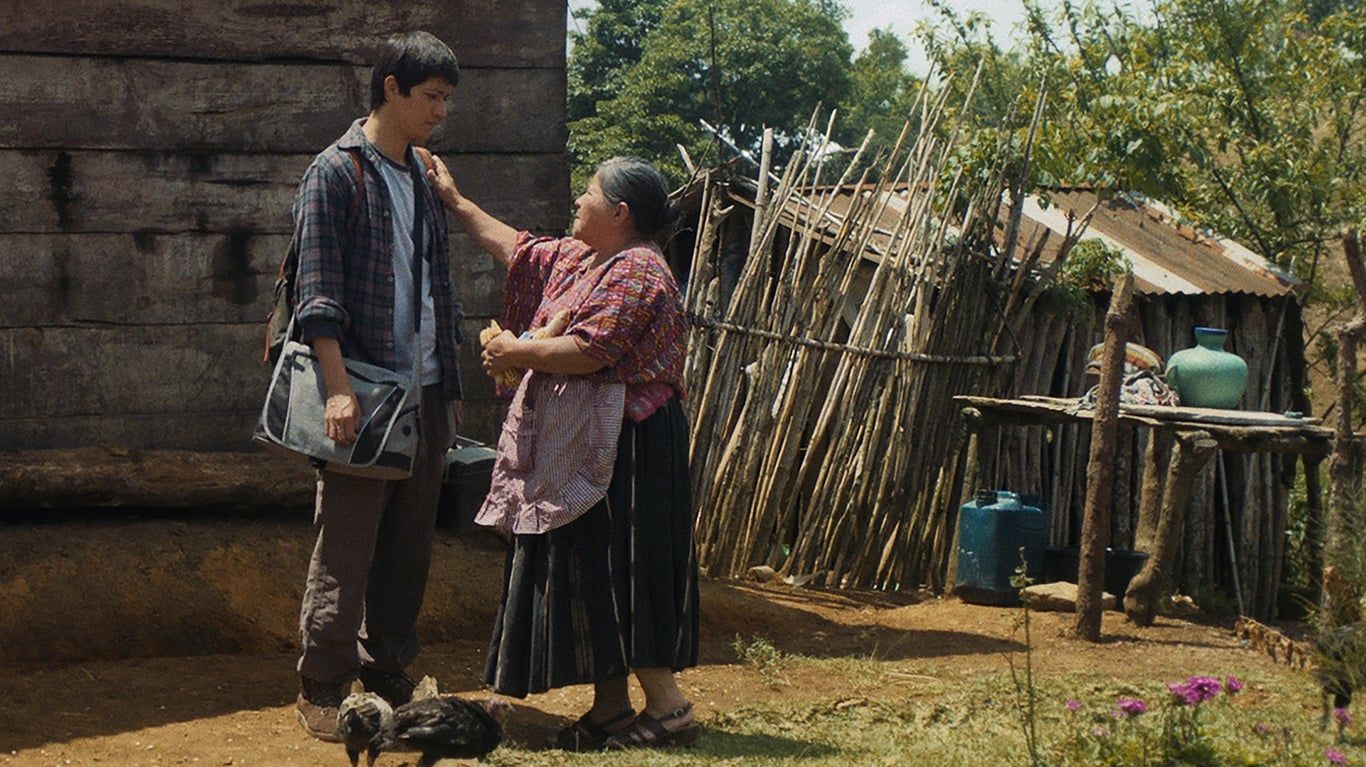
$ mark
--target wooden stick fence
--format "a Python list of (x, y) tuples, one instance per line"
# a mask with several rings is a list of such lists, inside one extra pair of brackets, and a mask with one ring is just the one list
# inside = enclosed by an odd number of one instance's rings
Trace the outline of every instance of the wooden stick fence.
[[(1004, 378), (994, 370), (1015, 360), (1003, 343), (1037, 294), (1031, 281), (1018, 278), (993, 238), (1003, 210), (1010, 210), (1004, 231), (1017, 232), (1018, 205), (1005, 207), (1008, 162), (1017, 159), (1003, 141), (986, 178), (966, 179), (946, 171), (961, 142), (943, 99), (924, 91), (917, 104), (919, 129), (904, 128), (894, 149), (869, 170), (861, 171), (869, 139), (843, 167), (832, 167), (824, 149), (834, 125), (832, 116), (821, 135), (813, 118), (806, 133), (820, 137), (797, 151), (775, 182), (761, 172), (751, 215), (715, 176), (704, 176), (687, 301), (693, 324), (686, 370), (693, 435), (692, 469), (701, 561), (711, 575), (737, 576), (753, 565), (769, 564), (785, 575), (817, 576), (817, 583), (839, 587), (909, 588), (938, 581), (949, 552), (948, 509), (955, 506), (960, 434), (951, 398)], [(767, 135), (762, 167), (772, 164)], [(738, 276), (727, 272), (740, 258)]]

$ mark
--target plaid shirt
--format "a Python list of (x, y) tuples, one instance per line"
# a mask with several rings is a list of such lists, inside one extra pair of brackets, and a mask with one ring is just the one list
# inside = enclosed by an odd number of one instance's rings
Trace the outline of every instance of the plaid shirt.
[[(364, 136), (361, 118), (335, 143), (316, 156), (300, 183), (293, 209), (299, 257), (295, 314), (310, 338), (322, 336), (338, 337), (344, 357), (394, 369), (396, 365), (393, 329), (395, 302), (390, 197), (379, 168), (382, 161), (375, 146)], [(448, 401), (463, 397), (457, 362), (458, 346), (464, 339), (459, 327), (464, 315), (453, 291), (448, 230), (444, 207), (424, 180), (415, 186), (415, 194), (422, 194), (425, 209), (423, 238), (424, 256), (429, 259), (443, 394)], [(358, 189), (350, 149), (359, 151), (365, 185), (365, 208), (358, 221), (351, 221)], [(421, 161), (410, 147), (407, 160), (410, 167), (421, 167)], [(349, 242), (343, 242), (349, 224), (351, 233)]]

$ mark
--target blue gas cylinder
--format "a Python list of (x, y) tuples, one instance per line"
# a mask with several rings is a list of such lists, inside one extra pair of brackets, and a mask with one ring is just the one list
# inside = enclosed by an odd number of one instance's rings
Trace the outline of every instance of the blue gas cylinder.
[(954, 593), (966, 602), (999, 605), (1019, 604), (1019, 594), (1010, 581), (1020, 562), (1020, 547), (1025, 548), (1026, 574), (1037, 582), (1042, 577), (1044, 553), (1047, 541), (1046, 513), (1041, 499), (1020, 496), (1010, 491), (981, 490), (972, 502), (960, 506), (958, 524), (958, 546)]

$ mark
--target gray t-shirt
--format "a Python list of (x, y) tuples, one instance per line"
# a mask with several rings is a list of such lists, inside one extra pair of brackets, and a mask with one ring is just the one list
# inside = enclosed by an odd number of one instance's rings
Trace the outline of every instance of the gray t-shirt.
[[(412, 354), (411, 345), (414, 322), (412, 310), (413, 272), (412, 268), (413, 244), (414, 189), (410, 169), (395, 164), (381, 154), (381, 170), (389, 193), (393, 234), (393, 268), (395, 292), (394, 333), (397, 374), (410, 375)], [(435, 311), (431, 291), (430, 262), (423, 258), (422, 263), (421, 373), (420, 382), (424, 386), (438, 383), (441, 377), (440, 362), (436, 352)]]

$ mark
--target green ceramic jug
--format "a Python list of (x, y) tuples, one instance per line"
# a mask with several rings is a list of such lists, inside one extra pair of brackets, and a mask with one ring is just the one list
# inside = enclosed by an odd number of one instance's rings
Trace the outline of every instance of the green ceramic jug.
[(1183, 406), (1236, 409), (1246, 385), (1247, 377), (1247, 363), (1236, 355), (1223, 350), (1229, 331), (1217, 328), (1195, 327), (1196, 346), (1177, 352), (1171, 356), (1166, 367), (1166, 381), (1179, 395)]

